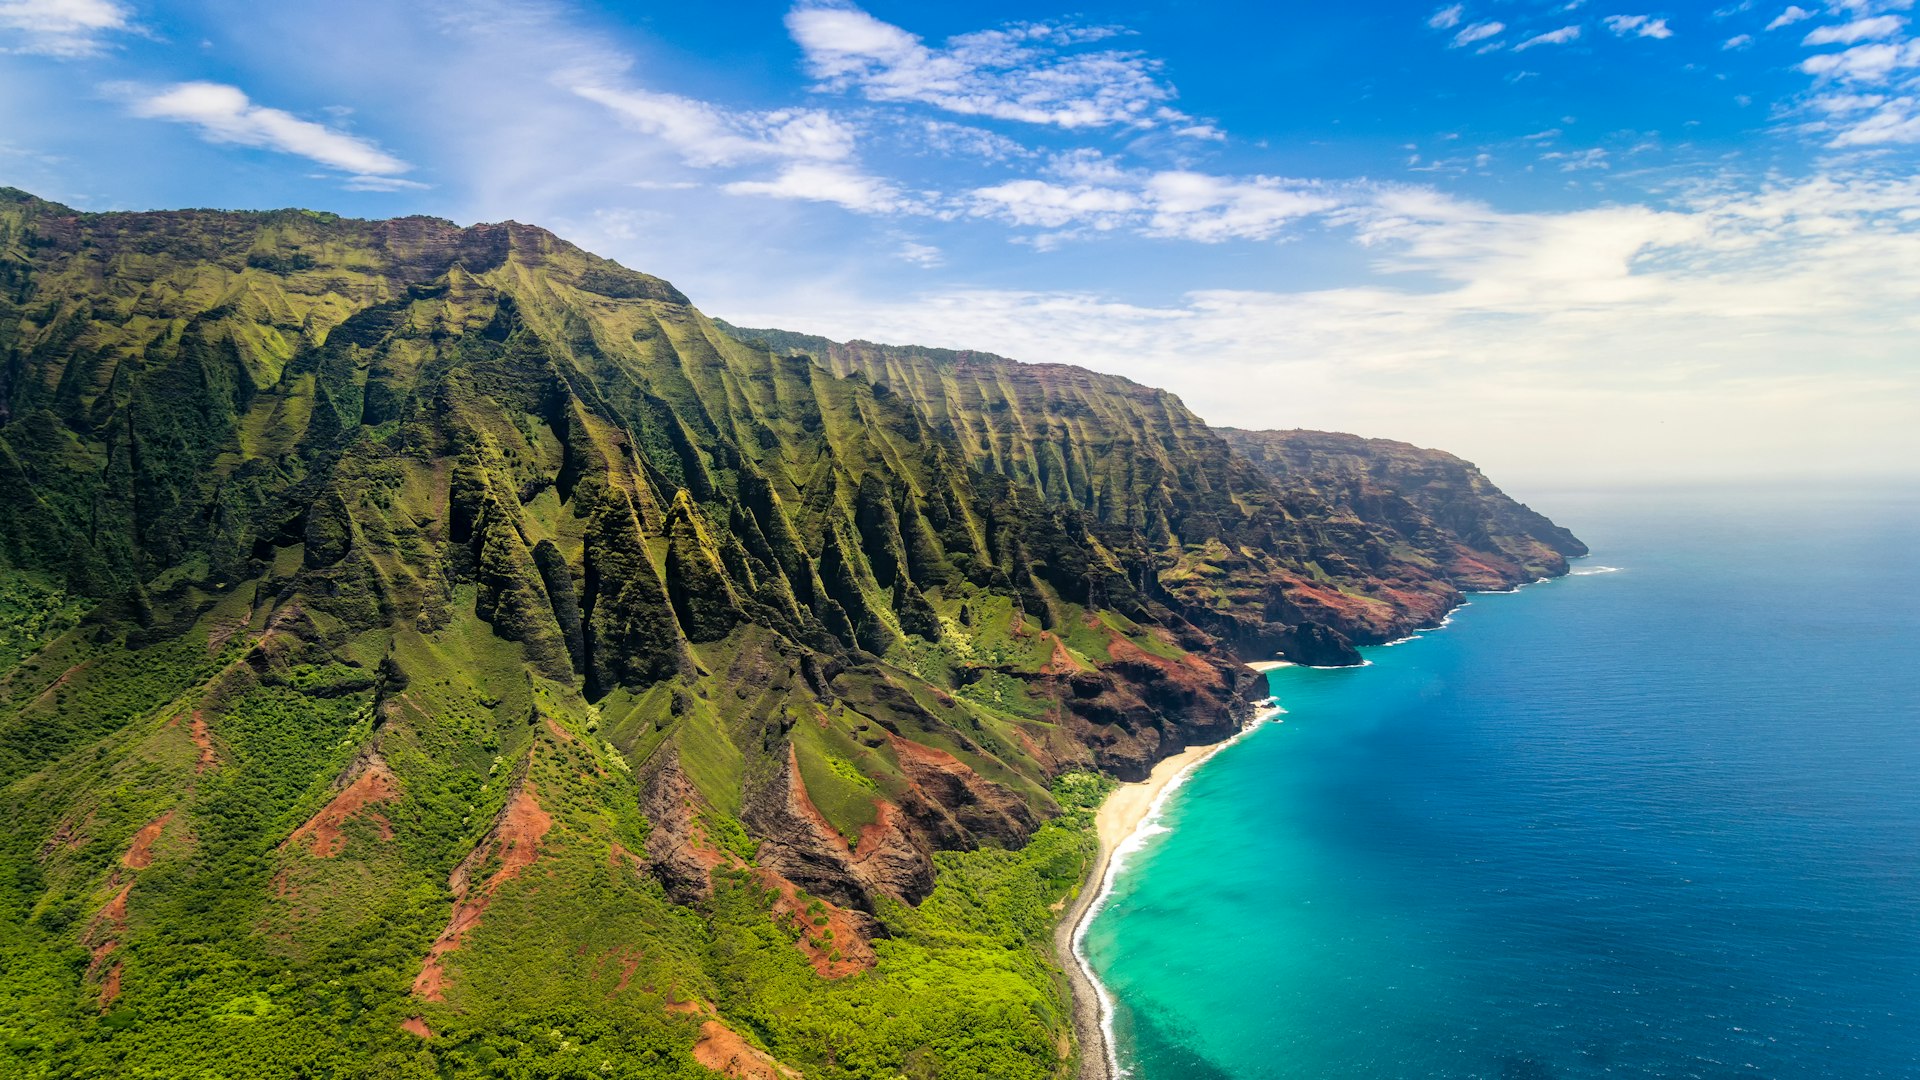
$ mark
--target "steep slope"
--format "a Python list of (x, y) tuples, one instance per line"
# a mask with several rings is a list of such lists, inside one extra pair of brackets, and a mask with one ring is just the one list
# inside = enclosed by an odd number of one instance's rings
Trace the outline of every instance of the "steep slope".
[(1307, 487), (1372, 521), (1388, 525), (1403, 543), (1465, 589), (1500, 589), (1567, 572), (1567, 558), (1582, 556), (1589, 550), (1571, 532), (1501, 492), (1473, 464), (1450, 454), (1395, 441), (1308, 430), (1262, 431), (1216, 428), (1229, 445), (1284, 486)]
[(746, 342), (719, 329), (667, 283), (598, 259), (533, 226), (347, 220), (314, 212), (89, 214), (0, 190), (0, 782), (15, 813), (0, 823), (0, 1073), (28, 1076), (173, 1075), (181, 1065), (247, 1076), (703, 1075), (799, 1072), (811, 1077), (1060, 1076), (1073, 1053), (1047, 929), (1089, 855), (1083, 819), (1101, 789), (1088, 770), (1134, 778), (1173, 750), (1228, 734), (1262, 690), (1238, 659), (1275, 652), (1333, 661), (1453, 604), (1456, 587), (1429, 565), (1393, 554), (1391, 529), (1300, 484), (1277, 486), (1166, 395), (1067, 368), (923, 380)]
[(724, 327), (729, 333), (788, 355), (807, 355), (840, 374), (862, 376), (910, 401), (931, 429), (952, 437), (971, 467), (1036, 489), (1086, 515), (1088, 529), (1107, 549), (1128, 554), (1144, 590), (1248, 660), (1280, 655), (1320, 665), (1357, 662), (1350, 645), (1389, 641), (1437, 619), (1459, 601), (1459, 587), (1478, 587), (1478, 579), (1457, 581), (1425, 553), (1408, 548), (1392, 520), (1346, 497), (1344, 481), (1322, 490), (1296, 476), (1283, 483), (1241, 454), (1173, 395), (1120, 378), (1058, 364), (1029, 364), (985, 353), (837, 341), (788, 331)]

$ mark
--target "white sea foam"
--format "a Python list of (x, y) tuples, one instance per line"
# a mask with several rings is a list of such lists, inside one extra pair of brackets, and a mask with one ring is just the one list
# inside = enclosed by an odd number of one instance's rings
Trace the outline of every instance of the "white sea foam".
[(1265, 721), (1286, 711), (1276, 705), (1270, 709), (1259, 711), (1238, 732), (1186, 766), (1158, 793), (1139, 825), (1117, 845), (1110, 857), (1097, 894), (1080, 918), (1071, 937), (1071, 952), (1094, 990), (1098, 1004), (1109, 1078), (1116, 1080), (1131, 1076), (1131, 1071), (1120, 1064), (1114, 1027), (1116, 1011), (1114, 1000), (1085, 954), (1084, 941), (1091, 924), (1107, 903), (1119, 874), (1130, 857), (1139, 852), (1152, 837), (1172, 832), (1161, 820), (1168, 800), (1200, 766), (1259, 727)]
[(1589, 567), (1581, 567), (1570, 570), (1571, 576), (1586, 576), (1618, 572), (1624, 568), (1606, 566), (1593, 566)]

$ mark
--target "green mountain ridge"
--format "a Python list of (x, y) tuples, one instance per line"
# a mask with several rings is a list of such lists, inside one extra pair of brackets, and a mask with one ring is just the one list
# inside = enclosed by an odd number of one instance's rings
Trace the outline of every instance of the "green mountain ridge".
[(1107, 776), (1136, 779), (1166, 754), (1231, 733), (1264, 690), (1242, 659), (1353, 662), (1354, 649), (1438, 620), (1466, 588), (1504, 587), (1563, 569), (1579, 542), (1536, 524), (1458, 460), (1306, 433), (1220, 433), (1164, 392), (1078, 368), (727, 327), (671, 287), (526, 225), (354, 220), (305, 211), (85, 214), (8, 189), (0, 193), (0, 781), (15, 812), (0, 825), (0, 1073), (24, 1076), (612, 1076), (1007, 1077), (1068, 1075), (1077, 1051), (1048, 932), (1092, 854), (1086, 823)]

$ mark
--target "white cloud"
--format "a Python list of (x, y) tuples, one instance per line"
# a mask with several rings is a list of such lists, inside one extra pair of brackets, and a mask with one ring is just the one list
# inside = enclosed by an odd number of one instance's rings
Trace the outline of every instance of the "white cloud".
[(1748, 34), (1740, 34), (1727, 39), (1722, 46), (1722, 50), (1735, 50), (1747, 48), (1752, 45), (1754, 38)]
[(739, 181), (727, 184), (721, 189), (730, 194), (761, 196), (782, 199), (831, 203), (861, 213), (887, 213), (913, 210), (916, 204), (888, 182), (862, 173), (842, 164), (818, 162), (800, 162), (785, 166), (773, 180)]
[(1456, 3), (1439, 9), (1432, 14), (1427, 21), (1427, 25), (1431, 28), (1441, 30), (1453, 28), (1461, 22), (1464, 12), (1464, 5)]
[(1578, 40), (1583, 30), (1579, 25), (1568, 25), (1554, 30), (1534, 35), (1522, 41), (1513, 48), (1516, 52), (1543, 45), (1562, 44)]
[(1265, 240), (1276, 236), (1284, 226), (1308, 216), (1336, 209), (1341, 203), (1319, 184), (1266, 177), (1234, 179), (1186, 171), (1167, 171), (1153, 174), (1146, 182), (1145, 196), (1152, 213), (1145, 228), (1148, 234), (1210, 243), (1233, 239)]
[(1281, 236), (1286, 227), (1307, 218), (1341, 211), (1354, 198), (1335, 186), (1309, 181), (1263, 176), (1222, 176), (1181, 169), (1153, 171), (1121, 168), (1113, 160), (1093, 152), (1082, 152), (1057, 158), (1047, 170), (1056, 180), (1022, 179), (976, 189), (969, 194), (971, 216), (995, 218), (1018, 226), (1070, 231), (1046, 239), (1051, 248), (1075, 233), (1124, 231), (1143, 236), (1213, 243), (1234, 240), (1270, 240)]
[(1851, 45), (1863, 41), (1880, 39), (1898, 35), (1906, 25), (1906, 19), (1891, 15), (1874, 16), (1838, 25), (1825, 26), (1814, 29), (1803, 38), (1802, 44), (1808, 46), (1839, 44)]
[(1017, 225), (1057, 228), (1073, 225), (1108, 230), (1120, 227), (1143, 205), (1143, 200), (1135, 193), (1089, 184), (1059, 184), (1033, 179), (1023, 179), (976, 189), (971, 192), (972, 212), (977, 216), (998, 217)]
[(1800, 70), (1819, 79), (1872, 84), (1885, 81), (1894, 73), (1920, 66), (1920, 40), (1855, 46), (1840, 53), (1820, 54), (1808, 58), (1799, 65)]
[(1831, 0), (1830, 9), (1836, 13), (1847, 13), (1856, 16), (1874, 15), (1884, 11), (1899, 10), (1907, 10), (1913, 8), (1914, 0)]
[(604, 77), (580, 75), (572, 87), (573, 93), (610, 109), (637, 130), (662, 140), (676, 149), (687, 164), (698, 167), (729, 165), (745, 161), (773, 159), (840, 161), (853, 156), (854, 132), (834, 117), (819, 110), (794, 109), (759, 112), (736, 112), (687, 97), (613, 85)]
[(136, 116), (188, 124), (196, 128), (207, 141), (269, 149), (298, 156), (355, 176), (354, 183), (367, 190), (387, 190), (410, 183), (393, 179), (413, 167), (382, 149), (376, 143), (295, 116), (279, 109), (256, 105), (238, 87), (208, 82), (187, 82), (155, 90), (130, 87), (116, 88), (130, 98), (130, 111)]
[(1015, 140), (983, 128), (941, 120), (930, 119), (907, 124), (913, 149), (931, 151), (954, 157), (978, 161), (999, 162), (1035, 156), (1034, 152)]
[(1589, 169), (1606, 169), (1611, 167), (1606, 150), (1599, 148), (1592, 148), (1579, 151), (1550, 152), (1542, 155), (1542, 161), (1556, 162), (1564, 173)]
[[(1857, 107), (1872, 110), (1865, 115), (1852, 119), (1835, 133), (1828, 145), (1838, 148), (1845, 148), (1889, 144), (1905, 144), (1920, 143), (1920, 100), (1910, 95), (1887, 99), (1876, 96), (1864, 96), (1852, 99), (1863, 103)], [(1837, 104), (1828, 99), (1827, 106)]]
[(1159, 64), (1137, 52), (1109, 49), (1073, 51), (1079, 46), (1116, 36), (1113, 28), (1023, 23), (956, 36), (940, 48), (843, 0), (802, 0), (786, 16), (788, 31), (804, 53), (809, 71), (825, 90), (855, 90), (875, 102), (916, 102), (955, 113), (1074, 129), (1106, 127), (1187, 131), (1211, 138), (1211, 129), (1169, 106), (1176, 92), (1159, 77)]
[(901, 242), (896, 254), (901, 260), (926, 268), (938, 267), (944, 263), (944, 256), (940, 249), (934, 246), (907, 240)]
[(1657, 18), (1647, 15), (1609, 15), (1602, 20), (1609, 30), (1617, 36), (1633, 36), (1656, 39), (1670, 38), (1673, 34), (1665, 18)]
[(1505, 24), (1497, 21), (1485, 21), (1468, 25), (1455, 34), (1449, 47), (1461, 47), (1496, 36), (1505, 30)]
[(1858, 177), (1696, 190), (1665, 208), (1625, 205), (1562, 213), (1509, 213), (1421, 188), (1377, 188), (1352, 208), (1353, 236), (1374, 259), (1375, 283), (1297, 291), (1203, 290), (1157, 304), (1076, 291), (945, 291), (881, 303), (814, 295), (803, 307), (754, 311), (751, 322), (878, 340), (985, 349), (1028, 360), (1077, 363), (1173, 390), (1210, 421), (1261, 427), (1307, 425), (1404, 438), (1464, 453), (1504, 478), (1513, 470), (1566, 481), (1587, 475), (1640, 476), (1706, 471), (1846, 470), (1920, 460), (1920, 378), (1910, 357), (1920, 270), (1920, 180)]
[(1814, 17), (1814, 12), (1802, 8), (1796, 5), (1790, 5), (1778, 16), (1768, 23), (1765, 29), (1769, 31), (1782, 28)]
[(17, 37), (18, 44), (0, 44), (0, 52), (20, 52), (67, 58), (76, 58), (97, 55), (107, 48), (109, 35), (133, 30), (131, 9), (115, 0), (0, 0), (0, 43), (5, 43), (9, 37)]

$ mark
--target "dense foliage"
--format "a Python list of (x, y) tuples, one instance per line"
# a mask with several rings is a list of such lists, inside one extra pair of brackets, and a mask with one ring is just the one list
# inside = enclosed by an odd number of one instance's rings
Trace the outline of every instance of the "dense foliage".
[(1111, 774), (1139, 778), (1165, 753), (1228, 733), (1259, 691), (1240, 655), (1351, 661), (1352, 647), (1435, 617), (1459, 596), (1448, 571), (1357, 502), (1275, 482), (1164, 393), (1075, 369), (724, 330), (672, 288), (526, 226), (352, 221), (313, 212), (86, 214), (0, 189), (0, 799), (0, 1075), (30, 1077), (781, 1077), (1050, 1077), (1070, 1074), (1077, 1049), (1049, 932), (1090, 858), (1089, 814)]

